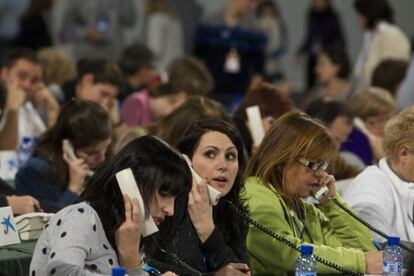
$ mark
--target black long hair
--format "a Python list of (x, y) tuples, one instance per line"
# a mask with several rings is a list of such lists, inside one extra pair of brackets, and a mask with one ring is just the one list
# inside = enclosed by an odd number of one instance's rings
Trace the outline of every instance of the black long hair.
[(189, 127), (183, 134), (178, 142), (177, 147), (181, 152), (187, 155), (191, 158), (196, 150), (203, 135), (208, 132), (216, 131), (226, 135), (232, 142), (235, 146), (238, 152), (238, 162), (239, 168), (233, 186), (227, 195), (220, 200), (214, 211), (218, 218), (216, 222), (220, 229), (222, 231), (226, 234), (227, 242), (232, 245), (238, 245), (242, 242), (245, 243), (248, 227), (244, 220), (231, 210), (225, 201), (229, 201), (245, 212), (247, 209), (244, 202), (244, 188), (243, 179), (245, 164), (243, 149), (243, 143), (240, 135), (237, 129), (232, 125), (224, 120), (212, 119), (205, 119), (196, 122)]
[(81, 200), (87, 201), (90, 205), (97, 212), (102, 223), (107, 237), (115, 250), (116, 248), (114, 235), (117, 230), (125, 219), (125, 210), (123, 197), (114, 174), (127, 168), (131, 168), (143, 199), (146, 210), (149, 210), (149, 204), (151, 200), (156, 192), (164, 196), (172, 196), (176, 197), (184, 194), (188, 194), (191, 189), (192, 178), (190, 170), (179, 153), (173, 149), (167, 144), (155, 136), (143, 136), (132, 141), (123, 148), (120, 152), (116, 154), (112, 160), (99, 168), (88, 182), (84, 191), (80, 196)]

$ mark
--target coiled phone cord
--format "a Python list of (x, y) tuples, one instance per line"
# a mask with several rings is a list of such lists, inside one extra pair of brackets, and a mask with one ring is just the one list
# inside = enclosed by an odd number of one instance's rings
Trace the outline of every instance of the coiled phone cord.
[[(361, 218), (356, 215), (353, 211), (348, 208), (335, 198), (330, 199), (344, 211), (353, 218), (361, 223), (369, 229), (374, 232), (386, 239), (388, 239), (389, 236), (380, 230), (376, 228)], [(400, 243), (400, 247), (411, 253), (414, 253), (414, 251), (406, 246)]]
[[(283, 243), (296, 250), (296, 251), (300, 251), (300, 247), (291, 241), (284, 237), (279, 235), (267, 227), (250, 218), (247, 214), (238, 208), (230, 201), (226, 201), (230, 206), (230, 207), (250, 224), (266, 234)], [(350, 275), (355, 275), (362, 276), (365, 274), (352, 271), (344, 267), (329, 261), (318, 256), (314, 255), (316, 261), (327, 266), (332, 268), (340, 272)]]

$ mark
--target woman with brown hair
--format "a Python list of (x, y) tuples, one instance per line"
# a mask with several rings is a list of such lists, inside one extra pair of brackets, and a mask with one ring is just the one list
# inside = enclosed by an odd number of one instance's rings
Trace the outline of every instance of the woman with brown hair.
[[(326, 172), (330, 161), (337, 155), (337, 146), (324, 126), (304, 114), (296, 112), (290, 112), (279, 118), (267, 133), (260, 146), (252, 157), (247, 167), (246, 196), (250, 217), (286, 238), (295, 248), (303, 244), (311, 244), (314, 248), (314, 254), (355, 272), (371, 274), (378, 274), (382, 272), (382, 252), (368, 252), (374, 250), (368, 230), (361, 224), (352, 219), (330, 199), (335, 199), (344, 205), (348, 206), (336, 192), (334, 178)], [(294, 249), (273, 239), (263, 232), (251, 227), (247, 237), (247, 245), (253, 274), (273, 274), (284, 275), (289, 271), (294, 271), (294, 263), (299, 253)], [(329, 189), (321, 199), (319, 209), (302, 199), (316, 193), (324, 184)], [(317, 269), (318, 273), (329, 273), (338, 272), (331, 267), (318, 265)]]

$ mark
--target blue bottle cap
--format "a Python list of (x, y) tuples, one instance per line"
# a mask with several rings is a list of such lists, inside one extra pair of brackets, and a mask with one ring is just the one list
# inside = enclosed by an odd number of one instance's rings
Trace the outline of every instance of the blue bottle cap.
[(31, 138), (26, 136), (25, 135), (22, 139), (22, 141), (25, 145), (26, 144), (31, 142)]
[(300, 247), (300, 251), (302, 255), (312, 255), (313, 251), (313, 247), (309, 245), (303, 245)]
[(391, 236), (389, 237), (388, 238), (388, 245), (399, 245), (400, 243), (400, 239), (399, 237)]
[(125, 276), (126, 272), (126, 270), (124, 268), (120, 267), (116, 267), (112, 268), (112, 276)]

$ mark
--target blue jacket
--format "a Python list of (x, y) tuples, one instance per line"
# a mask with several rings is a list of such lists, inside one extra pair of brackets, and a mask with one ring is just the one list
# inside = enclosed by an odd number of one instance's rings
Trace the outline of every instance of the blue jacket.
[(52, 175), (50, 161), (43, 158), (32, 156), (18, 171), (15, 178), (16, 192), (17, 195), (30, 195), (38, 199), (42, 208), (47, 212), (56, 212), (64, 207), (77, 202), (79, 199), (76, 193), (70, 191), (58, 182), (58, 179)]

